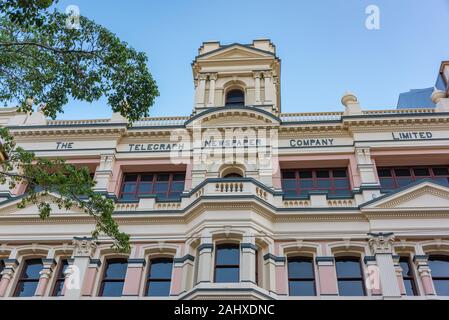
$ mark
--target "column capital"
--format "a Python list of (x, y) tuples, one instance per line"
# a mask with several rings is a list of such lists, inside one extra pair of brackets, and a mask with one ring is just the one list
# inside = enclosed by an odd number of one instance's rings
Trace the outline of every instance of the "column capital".
[(207, 80), (207, 77), (210, 75), (207, 73), (199, 73), (198, 76), (198, 80)]
[(210, 80), (215, 80), (213, 81), (217, 80), (218, 76), (218, 74), (216, 73), (208, 73), (209, 79)]
[(74, 247), (74, 251), (73, 256), (76, 257), (92, 257), (92, 256), (95, 251), (97, 246), (97, 242), (93, 238), (87, 237), (74, 237), (72, 243)]
[(381, 233), (367, 233), (370, 237), (368, 241), (373, 254), (375, 255), (378, 254), (392, 254), (393, 250), (393, 243), (395, 239), (394, 234), (395, 233), (385, 233), (379, 232)]
[(273, 72), (270, 70), (262, 70), (260, 71), (261, 73), (264, 77), (265, 78), (272, 78), (273, 76)]
[(253, 77), (256, 78), (261, 78), (262, 76), (262, 71), (256, 70), (258, 71), (253, 71)]

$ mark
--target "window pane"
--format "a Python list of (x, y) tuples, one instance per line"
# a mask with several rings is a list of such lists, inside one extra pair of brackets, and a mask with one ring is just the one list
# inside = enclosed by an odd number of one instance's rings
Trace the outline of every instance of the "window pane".
[(401, 257), (400, 260), (400, 266), (402, 270), (402, 275), (406, 277), (410, 277), (414, 275), (413, 274), (412, 271), (410, 267), (409, 260), (407, 257)]
[(294, 296), (314, 296), (316, 295), (314, 281), (289, 281), (289, 295)]
[(334, 178), (341, 177), (347, 177), (346, 170), (333, 170), (333, 176)]
[(140, 180), (140, 182), (152, 182), (153, 180), (153, 174), (142, 174)]
[(335, 188), (342, 189), (349, 189), (349, 181), (346, 179), (335, 179), (334, 182)]
[(428, 176), (430, 175), (429, 170), (428, 168), (413, 168), (415, 176)]
[(313, 187), (313, 180), (309, 179), (305, 179), (307, 180), (301, 180), (299, 181), (299, 185), (301, 189), (312, 189)]
[(127, 267), (127, 263), (124, 259), (123, 261), (114, 261), (108, 262), (107, 268), (105, 274), (105, 279), (124, 279), (126, 274)]
[(343, 196), (350, 196), (351, 194), (351, 190), (347, 189), (338, 189), (334, 191), (335, 196), (336, 195)]
[(173, 182), (171, 188), (171, 192), (177, 192), (181, 193), (184, 189), (184, 181), (180, 182)]
[(173, 177), (173, 181), (184, 181), (185, 179), (185, 174), (174, 174)]
[(34, 259), (32, 260), (26, 261), (25, 268), (23, 273), (21, 277), (23, 279), (38, 279), (40, 278), (40, 274), (39, 274), (43, 267), (42, 262), (40, 259)]
[(300, 171), (299, 174), (299, 178), (302, 179), (310, 179), (314, 176), (313, 175), (312, 171)]
[(168, 182), (159, 182), (155, 184), (155, 193), (163, 193), (168, 191)]
[(0, 280), (2, 277), (1, 273), (4, 269), (4, 264), (3, 260), (0, 260)]
[(329, 178), (329, 171), (327, 170), (317, 170), (316, 173), (316, 177), (319, 178)]
[(443, 184), (447, 184), (449, 183), (449, 179), (446, 177), (435, 177), (434, 180), (438, 182)]
[(283, 171), (282, 174), (282, 178), (285, 179), (295, 179), (295, 172), (293, 171)]
[(430, 256), (429, 259), (429, 266), (431, 270), (431, 275), (434, 277), (449, 277), (449, 257)]
[(238, 265), (239, 263), (239, 255), (240, 253), (239, 246), (229, 245), (225, 246), (217, 246), (216, 255), (216, 264), (219, 265)]
[(414, 285), (414, 281), (410, 279), (405, 279), (404, 282), (404, 284), (407, 296), (413, 296), (417, 295), (416, 289)]
[(17, 286), (17, 290), (15, 296), (18, 297), (29, 297), (34, 296), (35, 293), (37, 288), (38, 282), (39, 281), (29, 281), (25, 282), (21, 281), (23, 282), (19, 282)]
[(230, 283), (239, 282), (239, 268), (219, 268), (217, 267), (215, 271), (215, 282), (220, 283)]
[(318, 180), (317, 181), (317, 188), (326, 189), (330, 189), (331, 185), (331, 184), (330, 180), (324, 179), (320, 179)]
[(124, 180), (126, 182), (133, 182), (137, 181), (137, 174), (126, 174)]
[(123, 191), (121, 192), (127, 193), (131, 193), (135, 192), (136, 188), (136, 183), (125, 183), (123, 187)]
[(150, 272), (149, 277), (152, 279), (171, 279), (172, 273), (172, 260), (170, 259), (156, 259), (151, 261), (150, 268)]
[(109, 297), (117, 297), (122, 295), (123, 287), (124, 283), (123, 281), (113, 282), (107, 282), (107, 281), (103, 283), (103, 287), (102, 296)]
[(409, 184), (413, 181), (411, 177), (406, 177), (408, 178), (397, 178), (397, 180), (399, 187), (405, 186)]
[(449, 171), (448, 168), (433, 168), (433, 171), (434, 175), (438, 176), (447, 175), (445, 176), (449, 175)]
[(282, 187), (284, 190), (287, 189), (295, 189), (296, 187), (296, 180), (283, 180), (282, 183)]
[(336, 261), (336, 265), (337, 273), (338, 278), (351, 278), (362, 277), (361, 270), (360, 262), (359, 259), (355, 258), (341, 258)]
[(157, 181), (168, 181), (169, 179), (169, 175), (168, 173), (164, 173), (162, 174), (158, 174), (157, 177)]
[(381, 177), (391, 177), (391, 170), (389, 169), (379, 169), (378, 172), (378, 176)]
[(152, 190), (152, 185), (153, 187), (152, 183), (141, 183), (139, 184), (139, 188), (138, 192), (141, 194), (144, 193), (146, 193), (146, 194), (151, 192)]
[(295, 259), (288, 262), (288, 274), (289, 278), (314, 278), (314, 273), (312, 261), (313, 260), (304, 258), (302, 259)]
[(122, 200), (135, 200), (136, 198), (136, 196), (132, 193), (128, 194), (122, 194), (121, 197)]
[(62, 293), (64, 285), (64, 281), (62, 281), (58, 280), (55, 285), (53, 296), (62, 296)]
[(381, 187), (384, 189), (394, 189), (395, 187), (395, 183), (393, 178), (380, 178)]
[(350, 281), (341, 281), (341, 279), (338, 283), (339, 291), (339, 295), (342, 296), (364, 296), (364, 289), (362, 281), (358, 280)]
[(410, 170), (407, 168), (400, 168), (393, 170), (395, 171), (395, 175), (399, 177), (399, 176), (403, 177), (401, 176), (410, 176)]
[(170, 286), (171, 282), (169, 281), (149, 281), (147, 290), (146, 295), (149, 296), (169, 296), (170, 292)]
[(447, 280), (436, 280), (432, 281), (434, 282), (435, 289), (438, 296), (449, 296), (449, 279)]

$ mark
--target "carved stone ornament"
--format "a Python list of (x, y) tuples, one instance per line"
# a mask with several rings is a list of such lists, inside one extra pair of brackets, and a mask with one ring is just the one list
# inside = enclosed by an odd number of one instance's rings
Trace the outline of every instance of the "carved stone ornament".
[(74, 237), (72, 244), (73, 244), (74, 248), (74, 256), (83, 257), (92, 257), (93, 254), (97, 246), (97, 245), (96, 241), (92, 238), (84, 237)]
[(392, 253), (393, 245), (395, 238), (393, 233), (368, 233), (369, 237), (370, 236), (369, 240), (369, 244), (373, 254), (390, 254)]

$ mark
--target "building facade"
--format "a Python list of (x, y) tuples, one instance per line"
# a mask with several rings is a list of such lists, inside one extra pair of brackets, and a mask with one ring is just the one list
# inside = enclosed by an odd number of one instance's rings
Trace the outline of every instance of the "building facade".
[[(41, 221), (34, 205), (19, 209), (17, 205), (28, 186), (20, 185), (13, 190), (0, 185), (0, 296), (4, 299), (28, 298), (39, 299), (100, 299), (104, 298), (155, 299), (448, 299), (449, 293), (449, 99), (447, 90), (435, 90), (431, 95), (436, 108), (381, 110), (363, 110), (355, 94), (343, 95), (341, 112), (281, 113), (280, 60), (271, 41), (262, 39), (247, 45), (238, 44), (222, 45), (218, 42), (204, 42), (192, 64), (195, 92), (193, 113), (187, 117), (145, 118), (130, 124), (117, 113), (109, 119), (83, 120), (48, 120), (40, 112), (21, 114), (14, 108), (0, 109), (0, 124), (9, 128), (19, 145), (41, 157), (62, 157), (72, 164), (89, 168), (96, 182), (95, 190), (115, 200), (114, 217), (123, 232), (131, 234), (131, 253), (124, 254), (111, 250), (111, 240), (104, 236), (96, 240), (89, 238), (95, 222), (80, 210), (54, 208), (50, 218)], [(449, 64), (441, 67), (447, 88)]]

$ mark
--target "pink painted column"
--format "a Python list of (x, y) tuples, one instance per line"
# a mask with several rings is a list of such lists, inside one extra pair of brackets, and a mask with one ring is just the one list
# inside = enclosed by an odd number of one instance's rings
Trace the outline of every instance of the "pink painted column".
[(436, 293), (434, 289), (433, 282), (431, 275), (431, 271), (428, 265), (428, 257), (425, 255), (415, 255), (414, 257), (414, 261), (417, 267), (418, 273), (424, 290), (424, 294), (428, 296), (432, 296), (436, 295)]
[(192, 185), (192, 170), (193, 166), (192, 159), (189, 159), (189, 162), (186, 167), (185, 180), (185, 185), (184, 189), (186, 190), (190, 190)]
[(334, 296), (338, 295), (338, 287), (335, 266), (335, 260), (333, 256), (322, 256), (320, 257), (316, 257), (316, 261), (318, 270), (319, 284), (319, 294), (325, 296)]
[[(378, 275), (379, 270), (375, 256), (365, 256), (364, 260), (366, 267), (368, 275), (367, 275), (365, 273), (365, 279), (369, 275), (371, 275), (373, 282), (369, 282), (372, 287), (370, 288), (366, 288), (366, 291), (370, 291), (372, 296), (381, 296), (382, 294), (382, 290), (379, 276)], [(369, 271), (373, 270), (374, 272), (372, 273)]]
[(140, 288), (141, 286), (142, 275), (143, 275), (146, 262), (145, 259), (128, 259), (128, 264), (125, 281), (123, 291), (123, 296), (139, 296), (141, 292)]
[(50, 279), (53, 273), (54, 266), (56, 265), (56, 261), (53, 259), (43, 259), (43, 268), (40, 272), (40, 277), (38, 285), (35, 294), (35, 296), (44, 296)]
[(2, 277), (0, 283), (0, 297), (4, 297), (5, 296), (10, 283), (13, 278), (16, 269), (18, 265), (18, 261), (15, 259), (8, 259), (4, 260), (5, 267), (1, 274), (2, 274)]
[(402, 269), (400, 266), (399, 262), (400, 256), (396, 255), (392, 257), (393, 258), (396, 275), (399, 288), (401, 296), (402, 295), (406, 295), (406, 291), (403, 279), (402, 273)]
[(99, 269), (101, 265), (101, 263), (99, 259), (90, 259), (90, 262), (86, 271), (84, 282), (82, 286), (81, 295), (84, 296), (93, 296), (94, 294), (93, 290), (95, 285), (95, 283)]

